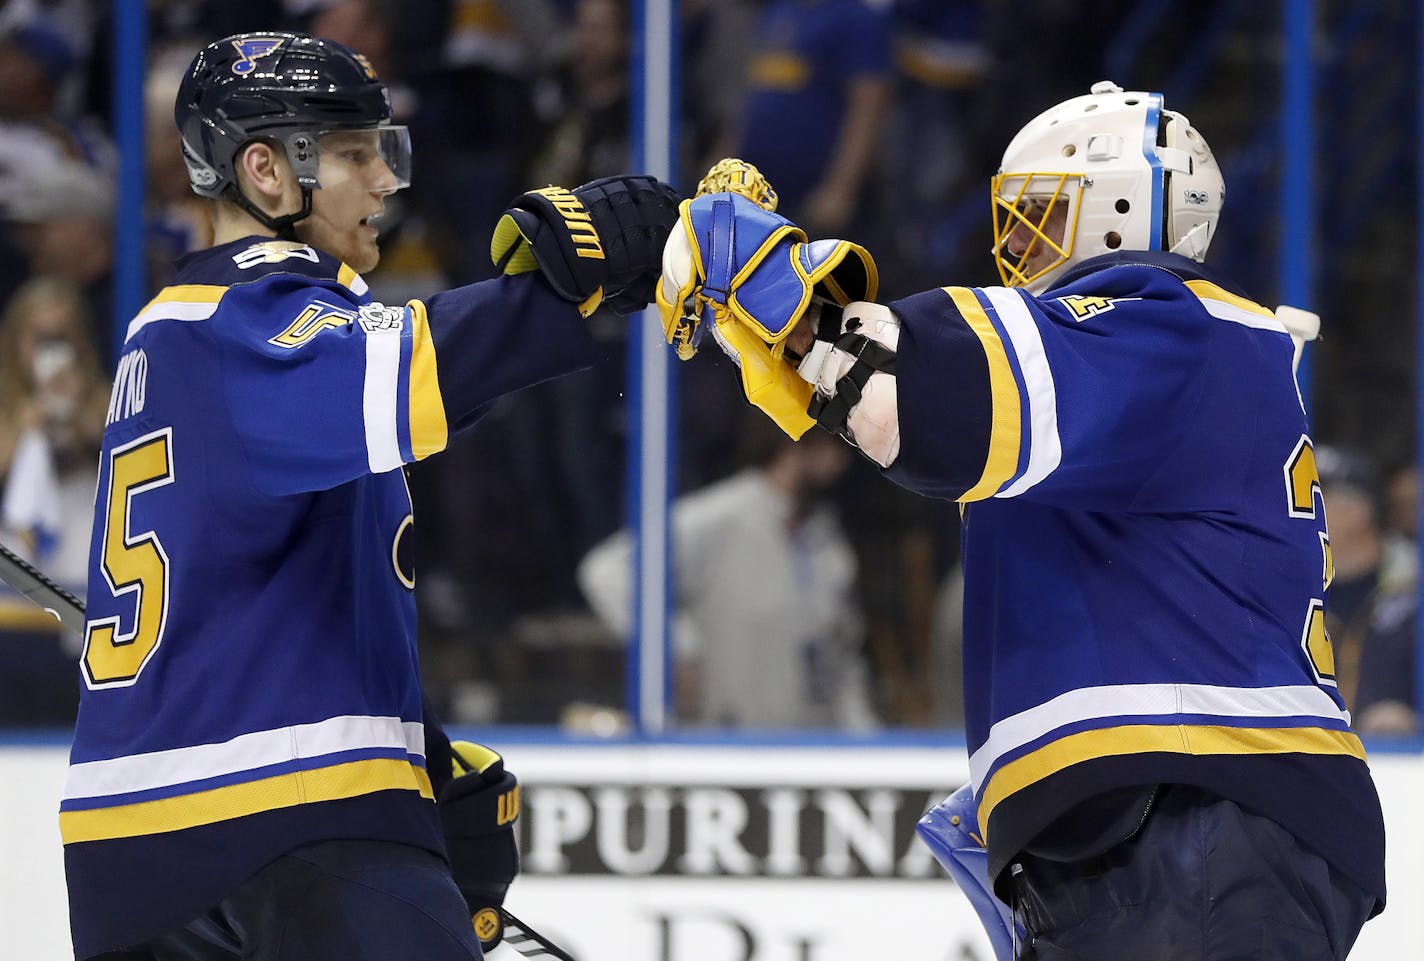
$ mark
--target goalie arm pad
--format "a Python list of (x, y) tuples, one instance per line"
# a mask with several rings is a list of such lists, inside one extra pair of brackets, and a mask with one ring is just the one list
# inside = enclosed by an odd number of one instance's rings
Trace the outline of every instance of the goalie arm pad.
[(486, 952), (501, 941), (504, 923), (501, 909), (507, 889), (520, 870), (513, 824), (520, 811), (520, 789), (516, 778), (504, 768), (502, 756), (485, 746), (458, 740), (450, 745), (453, 777), (439, 793), (439, 808), (452, 874), (470, 910), (473, 927)]
[(852, 443), (884, 469), (890, 467), (898, 455), (900, 446), (895, 365), (900, 329), (899, 321), (890, 309), (877, 303), (855, 302), (841, 310), (825, 306), (816, 322), (816, 340), (798, 368), (798, 373), (813, 386), (815, 394), (808, 411), (819, 425)]
[(491, 258), (497, 268), (508, 275), (539, 270), (560, 297), (576, 303), (586, 318), (603, 302), (622, 315), (640, 310), (652, 301), (663, 247), (677, 216), (678, 194), (668, 185), (649, 175), (601, 178), (572, 189), (552, 186), (525, 193), (516, 199), (497, 224), (491, 243)]

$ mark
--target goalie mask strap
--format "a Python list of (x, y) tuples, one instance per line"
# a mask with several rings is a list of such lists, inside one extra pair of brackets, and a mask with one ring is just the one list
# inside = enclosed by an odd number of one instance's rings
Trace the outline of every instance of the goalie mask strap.
[(848, 372), (836, 381), (834, 396), (828, 398), (817, 395), (812, 399), (807, 412), (823, 428), (853, 443), (847, 424), (851, 412), (861, 400), (865, 385), (874, 373), (881, 372), (894, 375), (896, 354), (887, 347), (853, 331), (842, 335), (833, 343), (836, 349), (856, 358)]

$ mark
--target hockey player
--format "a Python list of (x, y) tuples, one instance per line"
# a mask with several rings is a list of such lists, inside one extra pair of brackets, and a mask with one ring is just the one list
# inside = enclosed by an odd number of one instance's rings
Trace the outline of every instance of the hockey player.
[(1103, 84), (1036, 117), (1010, 142), (992, 186), (996, 256), (1004, 287), (934, 289), (888, 303), (847, 302), (845, 266), (823, 272), (804, 234), (752, 200), (765, 191), (712, 192), (687, 202), (667, 247), (658, 299), (669, 338), (685, 355), (705, 328), (738, 363), (746, 395), (795, 437), (817, 423), (845, 437), (908, 489), (962, 505), (965, 587), (964, 670), (970, 774), (993, 887), (1027, 929), (1023, 958), (1345, 958), (1365, 920), (1384, 907), (1383, 819), (1364, 753), (1339, 693), (1322, 610), (1333, 567), (1311, 441), (1293, 370), (1310, 318), (1259, 306), (1202, 263), (1224, 198), (1224, 180), (1203, 137), (1159, 95)]
[(175, 112), (193, 190), (214, 201), (215, 245), (181, 262), (177, 279), (133, 318), (121, 353), (104, 436), (93, 536), (79, 714), (61, 812), (75, 956), (210, 959), (432, 961), (481, 957), (471, 922), (488, 944), (499, 934), (496, 908), (517, 865), (509, 823), (518, 811), (518, 791), (492, 751), (456, 751), (426, 721), (417, 666), (411, 507), (401, 465), (436, 453), (499, 395), (591, 363), (592, 345), (581, 318), (603, 299), (625, 312), (647, 304), (677, 196), (652, 177), (610, 178), (568, 191), (553, 187), (521, 197), (497, 227), (492, 252), (507, 276), (393, 306), (373, 302), (360, 273), (377, 265), (377, 218), (409, 175), (407, 131), (391, 124), (387, 91), (364, 58), (333, 42), (277, 32), (230, 37), (201, 50), (181, 85)]

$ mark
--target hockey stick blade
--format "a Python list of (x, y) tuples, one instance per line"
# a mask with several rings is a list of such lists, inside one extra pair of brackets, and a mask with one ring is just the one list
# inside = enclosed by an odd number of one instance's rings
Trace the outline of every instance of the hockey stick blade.
[(510, 913), (502, 907), (500, 908), (505, 930), (504, 941), (525, 957), (533, 959), (552, 958), (561, 961), (576, 961), (572, 956)]
[(82, 601), (4, 545), (0, 543), (0, 579), (53, 615), (67, 628), (81, 634), (85, 627), (85, 605)]

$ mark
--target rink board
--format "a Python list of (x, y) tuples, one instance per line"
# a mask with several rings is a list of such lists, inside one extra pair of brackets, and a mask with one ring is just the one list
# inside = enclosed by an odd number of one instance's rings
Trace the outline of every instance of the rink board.
[[(521, 740), (501, 745), (524, 786), (520, 834), (525, 870), (508, 895), (507, 907), (583, 961), (859, 961), (868, 956), (946, 961), (991, 961), (988, 944), (969, 905), (913, 836), (913, 821), (931, 804), (968, 778), (963, 747), (561, 744)], [(58, 744), (0, 746), (0, 957), (38, 961), (69, 958), (62, 862), (55, 812), (64, 774), (65, 748)], [(1424, 959), (1411, 906), (1424, 903), (1424, 756), (1374, 751), (1371, 762), (1383, 796), (1389, 833), (1389, 878), (1394, 909), (1369, 924), (1351, 959)], [(518, 955), (503, 947), (495, 955), (513, 960)]]

